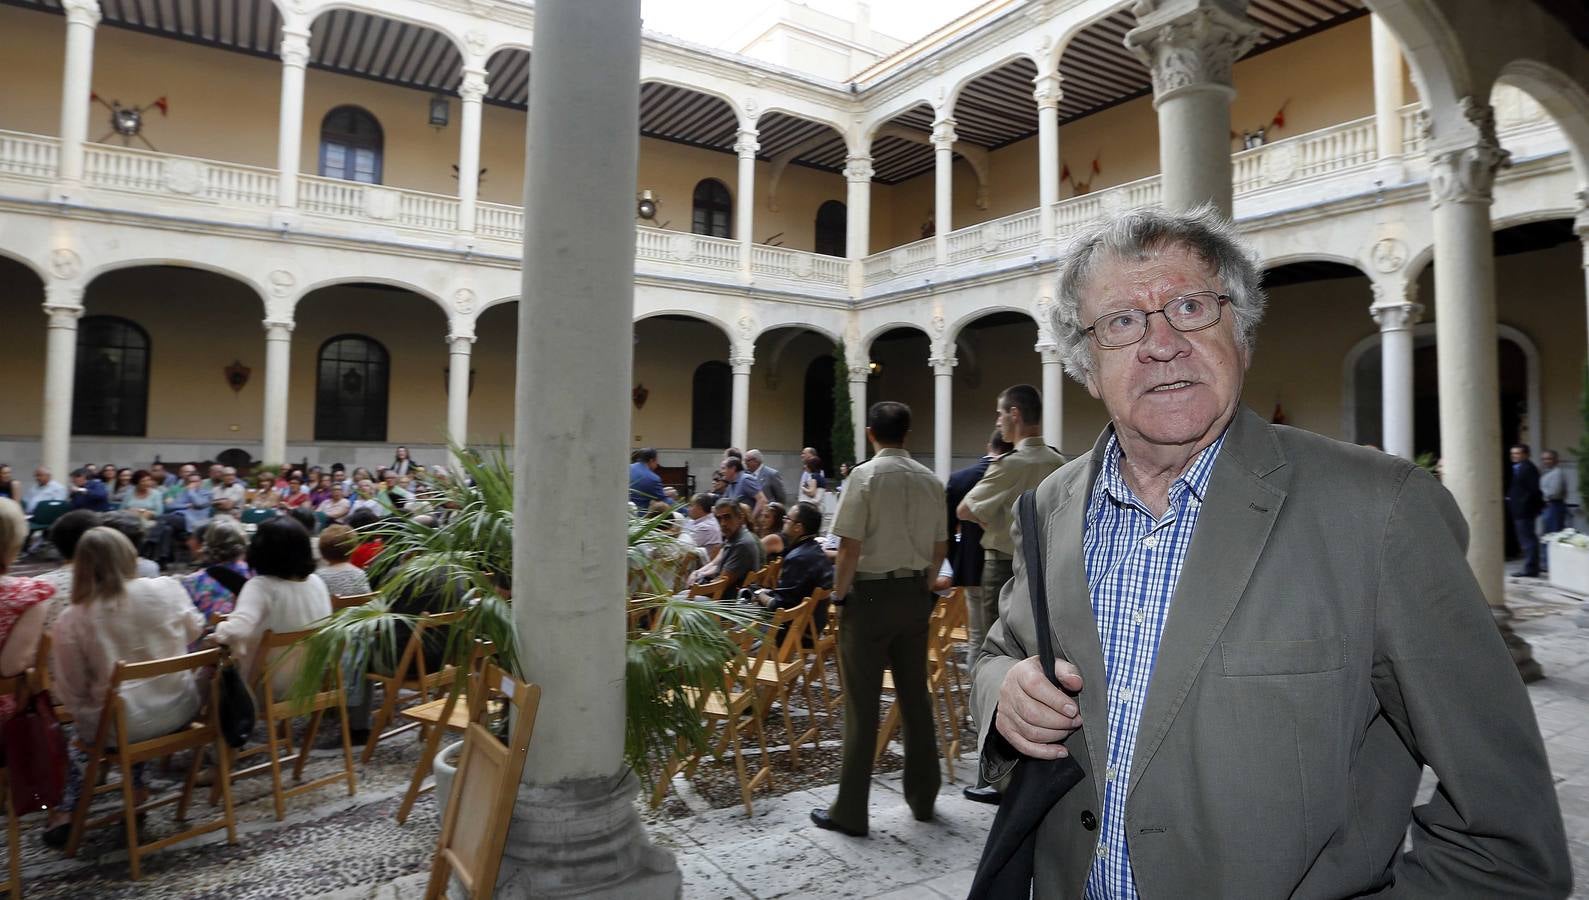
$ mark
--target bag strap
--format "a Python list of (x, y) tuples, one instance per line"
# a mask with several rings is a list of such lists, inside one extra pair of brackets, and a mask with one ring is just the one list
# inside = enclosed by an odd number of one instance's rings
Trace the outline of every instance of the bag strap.
[(1042, 542), (1037, 523), (1035, 489), (1022, 492), (1017, 504), (1017, 513), (1022, 535), (1022, 549), (1025, 566), (1026, 584), (1031, 604), (1040, 660), (1044, 674), (1056, 688), (1061, 686), (1055, 671), (1055, 658), (1048, 621), (1049, 617), (1046, 590), (1046, 571), (1043, 560)]
[(207, 567), (205, 571), (209, 576), (235, 596), (240, 593), (247, 579), (238, 572), (223, 565), (218, 564)]

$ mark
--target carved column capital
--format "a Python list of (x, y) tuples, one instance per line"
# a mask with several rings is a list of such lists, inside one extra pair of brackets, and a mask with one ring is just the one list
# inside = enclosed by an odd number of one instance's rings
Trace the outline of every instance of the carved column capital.
[(1057, 109), (1063, 97), (1060, 77), (1056, 72), (1045, 75), (1041, 75), (1034, 79), (1034, 99), (1039, 109)]
[(1420, 321), (1424, 308), (1417, 300), (1418, 286), (1416, 281), (1395, 280), (1373, 281), (1371, 285), (1374, 301), (1369, 311), (1382, 333), (1409, 329)]
[(469, 355), (472, 351), (472, 345), (477, 339), (475, 334), (459, 331), (453, 331), (446, 335), (446, 341), (451, 353)]
[(870, 362), (856, 364), (852, 361), (847, 368), (850, 383), (863, 383), (870, 377), (871, 372)]
[(284, 65), (299, 68), (306, 67), (310, 53), (309, 43), (310, 31), (306, 28), (297, 29), (284, 27), (280, 50), (280, 55)]
[(935, 375), (950, 376), (958, 362), (954, 343), (935, 343), (931, 350), (928, 362)]
[(958, 138), (955, 131), (956, 121), (953, 117), (945, 116), (936, 120), (933, 125), (931, 140), (935, 150), (949, 150)]
[(61, 6), (69, 24), (95, 26), (102, 20), (101, 8), (97, 0), (62, 0)]
[(843, 171), (844, 176), (849, 183), (869, 183), (875, 174), (872, 162), (872, 157), (864, 155), (847, 156), (846, 164)]
[(734, 149), (739, 158), (744, 159), (748, 158), (753, 159), (760, 148), (758, 140), (759, 131), (753, 128), (743, 128), (738, 131), (737, 139), (734, 145)]
[(1125, 44), (1147, 66), (1152, 78), (1156, 102), (1180, 91), (1213, 88), (1232, 91), (1231, 71), (1233, 64), (1253, 46), (1259, 35), (1258, 27), (1245, 17), (1234, 13), (1216, 0), (1137, 0), (1133, 9), (1139, 25), (1125, 35)]
[(290, 319), (283, 320), (277, 319), (265, 319), (263, 325), (267, 341), (278, 340), (289, 340), (295, 327), (295, 322)]
[(487, 73), (484, 68), (466, 68), (463, 72), (463, 77), (458, 89), (462, 101), (466, 103), (478, 103), (482, 101), (487, 89), (486, 77)]
[(42, 309), (48, 318), (48, 328), (76, 328), (76, 322), (85, 313), (81, 301), (83, 290), (76, 286), (58, 286), (52, 285)]
[(1498, 170), (1510, 164), (1510, 153), (1502, 148), (1497, 138), (1493, 107), (1470, 96), (1459, 100), (1459, 108), (1477, 133), (1475, 142), (1467, 146), (1442, 149), (1431, 153), (1429, 180), (1432, 206), (1437, 207), (1446, 202), (1491, 205), (1493, 184)]

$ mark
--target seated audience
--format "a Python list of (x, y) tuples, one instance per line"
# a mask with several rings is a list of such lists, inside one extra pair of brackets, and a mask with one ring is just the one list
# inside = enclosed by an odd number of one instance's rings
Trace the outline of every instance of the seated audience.
[(123, 494), (118, 503), (119, 509), (133, 512), (146, 521), (158, 519), (165, 512), (165, 501), (162, 492), (158, 489), (152, 472), (139, 470), (128, 475), (132, 480), (131, 488)]
[(379, 497), (374, 480), (366, 478), (357, 483), (357, 494), (351, 505), (351, 510), (356, 511), (361, 509), (368, 510), (377, 517), (381, 517), (391, 511), (390, 506)]
[(331, 498), (333, 484), (340, 485), (340, 479), (333, 481), (333, 475), (322, 473), (310, 491), (309, 498), (310, 505), (317, 510), (323, 503)]
[(322, 531), (318, 539), (319, 553), (325, 564), (316, 571), (332, 596), (351, 596), (369, 593), (370, 585), (363, 569), (349, 561), (349, 557), (359, 545), (358, 539), (351, 528), (345, 525), (331, 525)]
[(231, 613), (244, 586), (254, 574), (243, 558), (248, 546), (248, 538), (242, 525), (229, 517), (217, 517), (199, 530), (194, 536), (198, 545), (195, 555), (197, 569), (180, 579), (194, 607), (212, 624), (217, 618)]
[(213, 514), (225, 513), (236, 516), (245, 505), (247, 498), (247, 487), (238, 479), (236, 469), (232, 467), (223, 467), (221, 475), (221, 480), (219, 484), (211, 488)]
[(165, 464), (157, 460), (152, 463), (147, 471), (152, 476), (154, 485), (159, 490), (177, 482), (175, 476), (167, 471)]
[[(786, 549), (780, 569), (777, 588), (757, 590), (755, 600), (768, 609), (792, 609), (819, 588), (832, 588), (835, 563), (824, 553), (817, 534), (821, 527), (822, 515), (820, 508), (811, 502), (803, 501), (796, 504), (785, 520), (783, 533)], [(824, 600), (813, 613), (819, 631), (826, 626), (829, 604)]]
[(690, 575), (707, 561), (706, 553), (689, 541), (680, 538), (681, 527), (673, 518), (671, 504), (658, 500), (650, 503), (646, 510), (646, 517), (659, 519), (657, 527), (640, 546), (645, 563), (631, 555), (630, 560), (628, 587), (630, 596), (659, 593), (676, 593), (688, 589)]
[(110, 492), (110, 501), (116, 508), (121, 508), (126, 497), (132, 490), (135, 482), (133, 470), (127, 467), (117, 470), (114, 483), (107, 481)]
[(70, 502), (71, 509), (81, 509), (97, 512), (106, 512), (112, 508), (107, 487), (103, 481), (93, 477), (87, 468), (80, 468), (73, 471), (70, 476), (72, 484)]
[(766, 559), (770, 561), (781, 558), (785, 550), (783, 535), (784, 524), (787, 514), (784, 506), (776, 502), (768, 502), (763, 506), (761, 514), (757, 518), (757, 527), (755, 531), (762, 543)]
[(20, 504), (24, 497), (20, 483), (14, 479), (11, 466), (6, 464), (0, 464), (0, 498), (12, 499)]
[(379, 521), (377, 514), (367, 509), (360, 509), (349, 515), (347, 522), (348, 527), (356, 532), (357, 547), (351, 551), (350, 562), (360, 570), (368, 569), (384, 548), (384, 542), (380, 536), (372, 534), (367, 530)]
[(53, 479), (50, 469), (40, 466), (34, 472), (35, 483), (29, 486), (22, 497), (24, 512), (31, 515), (39, 503), (45, 501), (65, 501), (69, 499), (69, 494), (65, 486)]
[(316, 509), (317, 519), (322, 525), (337, 523), (345, 523), (351, 510), (351, 504), (344, 495), (342, 485), (333, 483), (330, 487), (329, 498), (317, 505)]
[(197, 471), (191, 471), (186, 476), (187, 480), (184, 488), (168, 506), (169, 512), (165, 519), (175, 533), (184, 536), (194, 533), (197, 529), (210, 520), (213, 500), (210, 490), (206, 488)]
[(105, 515), (102, 521), (103, 525), (114, 529), (123, 534), (135, 548), (138, 555), (135, 564), (136, 576), (140, 578), (152, 578), (160, 576), (160, 567), (156, 562), (143, 555), (147, 533), (147, 529), (143, 521), (134, 514), (129, 512), (115, 511)]
[(276, 484), (276, 479), (273, 473), (267, 472), (262, 472), (257, 479), (255, 489), (248, 493), (246, 502), (250, 508), (261, 509), (276, 509), (282, 505), (282, 495)]
[[(268, 661), (253, 658), (258, 643), (265, 631), (280, 633), (301, 630), (331, 614), (328, 588), (314, 573), (315, 564), (308, 532), (291, 517), (278, 517), (260, 524), (251, 541), (246, 558), (255, 575), (243, 586), (231, 615), (214, 630), (213, 641), (229, 648), (233, 657), (242, 665), (247, 680), (252, 684)], [(297, 655), (291, 661), (271, 665), (272, 686), (278, 695), (285, 695), (297, 673)]]
[(82, 510), (68, 511), (54, 522), (49, 529), (49, 541), (62, 555), (62, 564), (57, 568), (44, 573), (38, 577), (55, 590), (47, 606), (44, 626), (49, 629), (70, 604), (73, 593), (73, 566), (77, 546), (83, 534), (101, 523), (100, 514)]
[[(89, 802), (92, 786), (82, 783), (87, 757), (79, 743), (90, 744), (95, 740), (110, 678), (117, 661), (143, 662), (183, 655), (191, 642), (202, 634), (204, 622), (174, 578), (135, 578), (136, 554), (133, 545), (119, 531), (97, 526), (83, 535), (76, 550), (73, 603), (55, 624), (52, 667), (55, 697), (72, 716), (76, 740), (70, 743), (67, 787), (61, 805), (51, 812), (43, 840), (53, 848), (65, 845), (71, 814), (78, 802)], [(200, 710), (200, 692), (191, 672), (180, 672), (130, 683), (120, 693), (129, 732), (121, 739), (141, 742), (185, 727)], [(133, 767), (134, 802), (148, 800), (141, 765)]]
[[(28, 525), (20, 504), (8, 497), (0, 499), (0, 676), (9, 677), (19, 675), (35, 664), (37, 648), (45, 631), (49, 602), (55, 591), (54, 587), (44, 579), (13, 576), (8, 573), (15, 562), (28, 533)], [(19, 707), (17, 694), (0, 694), (0, 725), (16, 714)]]
[(728, 578), (724, 596), (730, 596), (738, 590), (748, 574), (765, 566), (765, 551), (746, 524), (746, 514), (742, 505), (726, 497), (718, 500), (714, 505), (713, 513), (721, 529), (725, 542), (723, 548), (712, 562), (696, 571), (689, 581), (693, 584), (702, 584), (715, 580), (720, 576)]
[(295, 471), (287, 480), (287, 486), (282, 492), (282, 505), (289, 509), (294, 509), (311, 504), (311, 493), (305, 488), (304, 477)]
[(712, 509), (717, 499), (713, 494), (699, 493), (694, 496), (686, 509), (687, 519), (683, 526), (684, 536), (693, 541), (696, 546), (704, 551), (708, 559), (715, 558), (723, 543), (722, 533), (712, 513)]

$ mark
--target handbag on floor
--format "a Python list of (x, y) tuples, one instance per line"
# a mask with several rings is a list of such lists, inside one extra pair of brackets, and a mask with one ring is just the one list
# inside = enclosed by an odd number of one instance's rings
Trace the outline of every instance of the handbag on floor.
[[(1048, 760), (1023, 757), (1016, 763), (984, 847), (969, 894), (970, 900), (1025, 900), (1031, 896), (1037, 833), (1041, 823), (1059, 800), (1086, 777), (1083, 769), (1071, 756)], [(1052, 684), (1059, 687), (1050, 632), (1041, 539), (1035, 509), (1035, 490), (1022, 493), (1017, 505), (1017, 516), (1021, 527), (1026, 583), (1031, 603), (1042, 669)]]
[(53, 808), (61, 802), (65, 785), (67, 744), (47, 691), (39, 691), (28, 698), (14, 716), (5, 722), (0, 736), (2, 740), (13, 809), (20, 815), (46, 808)]
[(255, 727), (256, 715), (255, 701), (235, 663), (229, 654), (224, 654), (217, 671), (218, 685), (218, 717), (222, 736), (230, 747), (239, 749), (246, 745)]

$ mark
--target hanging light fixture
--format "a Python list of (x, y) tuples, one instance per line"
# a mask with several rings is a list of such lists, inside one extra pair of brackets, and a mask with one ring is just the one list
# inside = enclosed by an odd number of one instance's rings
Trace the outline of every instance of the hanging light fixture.
[(431, 97), (429, 104), (429, 125), (438, 128), (446, 127), (449, 123), (450, 115), (450, 100), (445, 94), (437, 93)]
[(636, 211), (639, 218), (648, 221), (654, 221), (656, 216), (659, 205), (652, 191), (643, 189), (638, 197)]

